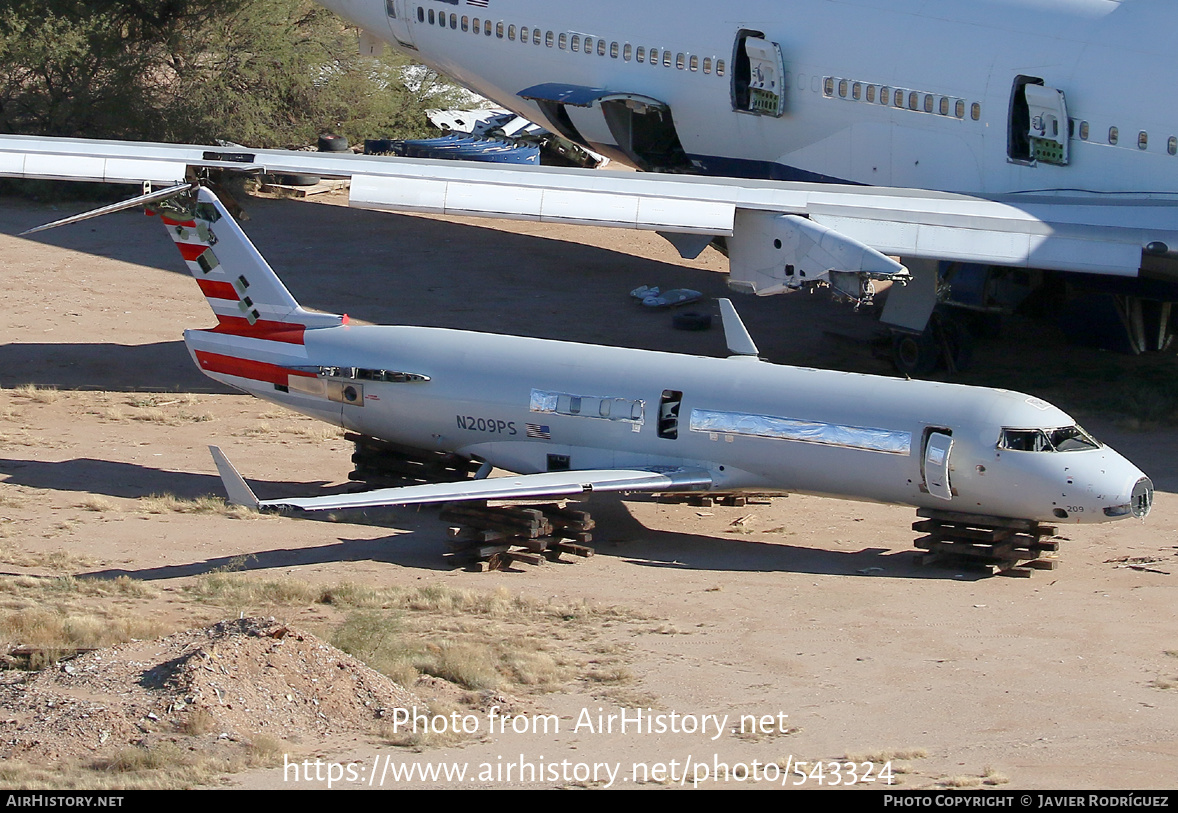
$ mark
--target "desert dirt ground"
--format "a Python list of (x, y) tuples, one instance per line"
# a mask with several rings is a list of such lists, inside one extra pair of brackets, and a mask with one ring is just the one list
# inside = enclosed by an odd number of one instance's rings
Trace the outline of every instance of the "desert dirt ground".
[[(631, 622), (603, 625), (596, 640), (624, 666), (609, 685), (585, 679), (513, 701), (516, 714), (557, 714), (560, 733), (489, 732), (484, 708), (478, 734), (459, 743), (408, 750), (359, 735), (290, 745), (291, 758), (374, 765), (374, 761), (468, 764), (468, 779), (399, 783), (443, 787), (608, 785), (605, 778), (475, 779), (479, 766), (520, 762), (621, 764), (615, 785), (634, 785), (633, 765), (736, 764), (895, 759), (903, 788), (978, 786), (987, 776), (1001, 788), (1172, 788), (1178, 786), (1178, 555), (1178, 433), (1169, 427), (1138, 428), (1112, 414), (1080, 414), (1087, 427), (1150, 473), (1159, 491), (1149, 520), (1061, 528), (1060, 568), (1028, 579), (982, 578), (970, 572), (916, 566), (912, 509), (798, 496), (740, 508), (659, 505), (647, 498), (597, 498), (589, 506), (598, 522), (595, 558), (510, 572), (466, 573), (442, 563), (446, 527), (434, 509), (387, 511), (379, 524), (144, 511), (140, 498), (162, 492), (186, 499), (222, 493), (206, 445), (219, 443), (263, 497), (314, 491), (346, 480), (351, 445), (320, 425), (220, 387), (194, 369), (179, 335), (184, 328), (208, 326), (213, 318), (157, 221), (127, 212), (29, 238), (14, 237), (21, 230), (84, 208), (85, 204), (44, 205), (0, 200), (0, 527), (5, 533), (4, 577), (44, 574), (144, 579), (158, 591), (134, 610), (176, 630), (193, 619), (181, 591), (203, 572), (234, 569), (248, 578), (295, 579), (314, 584), (438, 585), (629, 608)], [(626, 294), (640, 284), (695, 287), (710, 297), (725, 295), (722, 259), (711, 252), (686, 262), (656, 235), (533, 224), (402, 216), (347, 210), (335, 200), (248, 200), (246, 231), (303, 304), (370, 322), (424, 324), (714, 355), (724, 354), (722, 333), (672, 331), (669, 314), (641, 312)], [(735, 300), (756, 342), (772, 361), (888, 373), (865, 349), (872, 320), (820, 295)], [(575, 726), (584, 711), (616, 714), (620, 706), (688, 716), (729, 715), (728, 731), (608, 734)], [(1062, 348), (1048, 328), (1015, 326), (1022, 343), (979, 347), (979, 365), (996, 376), (1009, 364), (1084, 364), (1088, 352)], [(249, 788), (293, 786), (282, 765), (235, 774), (223, 782)], [(322, 605), (240, 609), (305, 625), (325, 620)], [(741, 714), (774, 717), (773, 732), (733, 733)], [(1170, 373), (1173, 357), (1148, 361)]]

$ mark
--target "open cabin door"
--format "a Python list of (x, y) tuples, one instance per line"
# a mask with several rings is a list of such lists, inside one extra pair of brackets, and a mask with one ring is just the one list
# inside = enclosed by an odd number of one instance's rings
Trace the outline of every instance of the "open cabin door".
[(413, 43), (411, 23), (409, 16), (408, 0), (385, 0), (386, 14), (391, 31), (398, 44), (413, 50), (417, 50)]
[(732, 102), (734, 111), (780, 117), (785, 113), (786, 102), (784, 78), (785, 70), (781, 47), (776, 43), (765, 40), (759, 31), (742, 30), (738, 34), (734, 49), (732, 84)]
[(949, 477), (950, 457), (953, 444), (952, 436), (936, 431), (931, 431), (926, 435), (922, 463), (922, 471), (925, 486), (930, 494), (940, 499), (951, 500), (953, 495)]

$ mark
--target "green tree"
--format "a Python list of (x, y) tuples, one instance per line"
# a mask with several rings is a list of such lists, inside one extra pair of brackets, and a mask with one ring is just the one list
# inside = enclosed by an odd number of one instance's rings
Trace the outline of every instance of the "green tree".
[(115, 3), (86, 0), (10, 0), (0, 12), (0, 132), (200, 143), (221, 139), (261, 147), (296, 147), (312, 142), (319, 132), (335, 132), (357, 141), (365, 137), (403, 137), (426, 133), (425, 107), (451, 105), (460, 92), (442, 82), (403, 81), (410, 64), (396, 56), (380, 59), (359, 56), (355, 33), (329, 12), (307, 0), (121, 0)]

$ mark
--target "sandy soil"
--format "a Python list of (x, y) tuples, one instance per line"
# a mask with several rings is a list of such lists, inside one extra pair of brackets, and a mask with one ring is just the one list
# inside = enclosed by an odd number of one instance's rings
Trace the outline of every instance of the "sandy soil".
[[(599, 525), (595, 558), (514, 572), (472, 573), (450, 570), (440, 560), (445, 528), (434, 510), (390, 511), (388, 526), (279, 519), (251, 522), (216, 515), (148, 514), (134, 508), (140, 496), (165, 492), (186, 498), (221, 491), (205, 444), (219, 443), (264, 496), (306, 492), (347, 478), (349, 445), (311, 423), (221, 388), (194, 370), (179, 335), (184, 327), (209, 325), (212, 317), (157, 222), (129, 212), (23, 240), (12, 234), (68, 213), (11, 199), (0, 203), (0, 402), (0, 513), (8, 542), (37, 555), (65, 551), (78, 557), (74, 575), (133, 576), (162, 589), (151, 611), (164, 620), (180, 614), (175, 591), (198, 574), (229, 565), (272, 578), (291, 576), (315, 583), (440, 584), (639, 608), (656, 622), (602, 631), (625, 645), (631, 679), (623, 696), (584, 684), (530, 699), (522, 715), (557, 714), (560, 733), (499, 733), (479, 711), (479, 733), (461, 748), (404, 751), (372, 739), (327, 740), (290, 758), (357, 763), (355, 784), (368, 784), (375, 765), (385, 786), (519, 786), (518, 762), (545, 763), (536, 786), (608, 785), (602, 765), (620, 766), (614, 785), (628, 786), (661, 763), (675, 786), (686, 762), (689, 787), (701, 764), (786, 764), (894, 758), (904, 788), (978, 784), (986, 774), (1006, 788), (1137, 788), (1178, 786), (1178, 687), (1178, 631), (1178, 501), (1174, 430), (1131, 431), (1097, 415), (1084, 423), (1153, 476), (1159, 492), (1149, 521), (1062, 528), (1061, 567), (1024, 580), (916, 566), (910, 509), (796, 496), (746, 508), (661, 506), (648, 499), (599, 499), (590, 504)], [(636, 311), (626, 293), (639, 284), (684, 285), (723, 296), (722, 259), (712, 253), (686, 263), (655, 235), (357, 212), (319, 202), (252, 200), (247, 231), (303, 304), (374, 322), (427, 324), (716, 355), (724, 353), (720, 330), (691, 334), (670, 329), (670, 316)], [(888, 372), (858, 341), (871, 333), (871, 320), (815, 295), (736, 300), (756, 341), (773, 361)], [(619, 712), (619, 703), (683, 722), (729, 716), (723, 732), (608, 734), (576, 723)], [(466, 780), (393, 782), (388, 765), (467, 765)], [(247, 787), (292, 787), (292, 773), (280, 767), (235, 775), (230, 782)], [(739, 733), (740, 715), (772, 718), (771, 731)], [(34, 397), (12, 389), (28, 383), (57, 389), (56, 396)], [(48, 571), (11, 563), (0, 570), (11, 575)], [(801, 775), (776, 768), (777, 784), (801, 782)], [(318, 611), (308, 607), (286, 620), (300, 624)], [(1014, 351), (999, 344), (981, 353), (1004, 357)], [(1143, 570), (1125, 567), (1126, 556), (1149, 562)], [(1035, 353), (1066, 352), (1046, 341)]]

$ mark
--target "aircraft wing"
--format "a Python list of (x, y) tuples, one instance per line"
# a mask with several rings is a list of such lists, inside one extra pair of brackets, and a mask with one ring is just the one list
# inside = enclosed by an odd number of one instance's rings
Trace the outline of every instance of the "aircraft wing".
[(706, 489), (713, 484), (710, 475), (702, 469), (679, 469), (667, 472), (655, 472), (644, 470), (593, 470), (553, 472), (381, 489), (358, 493), (317, 497), (258, 500), (232, 464), (217, 446), (209, 446), (231, 502), (253, 508), (289, 506), (311, 511), (351, 508), (363, 508), (473, 500), (524, 498), (570, 497), (592, 492), (681, 491)]
[(1137, 276), (1145, 255), (1165, 256), (1178, 252), (1178, 200), (1168, 196), (1102, 195), (1068, 192), (986, 197), (898, 188), (795, 183), (541, 167), (509, 167), (467, 162), (211, 146), (0, 136), (0, 176), (127, 183), (171, 184), (186, 179), (190, 166), (351, 178), (350, 205), (361, 208), (587, 224), (685, 234), (733, 236), (740, 212), (798, 215), (874, 252), (914, 259), (951, 260), (1051, 270)]

